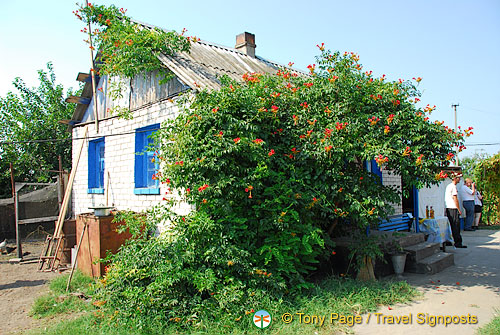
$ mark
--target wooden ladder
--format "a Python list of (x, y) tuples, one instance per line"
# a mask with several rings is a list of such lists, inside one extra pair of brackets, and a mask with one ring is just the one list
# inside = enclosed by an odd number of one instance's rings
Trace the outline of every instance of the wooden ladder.
[(38, 271), (53, 271), (56, 261), (60, 261), (60, 257), (57, 257), (57, 250), (56, 250), (59, 238), (54, 236), (49, 235), (46, 239), (43, 246), (41, 255), (38, 262)]

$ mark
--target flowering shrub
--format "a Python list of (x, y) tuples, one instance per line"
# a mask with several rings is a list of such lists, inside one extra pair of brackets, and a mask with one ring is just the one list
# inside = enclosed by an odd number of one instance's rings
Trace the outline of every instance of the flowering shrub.
[[(157, 28), (150, 29), (132, 20), (126, 14), (126, 9), (120, 8), (113, 5), (108, 6), (89, 3), (88, 6), (83, 5), (72, 13), (84, 23), (90, 22), (95, 25), (90, 38), (87, 26), (81, 30), (85, 35), (85, 40), (92, 49), (99, 50), (101, 57), (99, 67), (99, 74), (106, 74), (112, 76), (119, 76), (127, 78), (132, 78), (138, 74), (158, 70), (163, 77), (162, 83), (172, 78), (172, 74), (157, 57), (159, 53), (171, 55), (179, 51), (190, 51), (190, 42), (199, 40), (195, 37), (184, 37), (185, 29), (180, 35), (174, 31), (167, 31)], [(92, 37), (92, 46), (89, 42)]]
[[(437, 123), (431, 123), (422, 116), (431, 112), (415, 107), (419, 93), (414, 83), (405, 81), (390, 82), (363, 71), (357, 54), (330, 53), (321, 45), (321, 55), (305, 75), (283, 69), (272, 75), (248, 73), (238, 82), (223, 77), (220, 91), (202, 91), (193, 96), (186, 96), (181, 114), (160, 129), (160, 172), (155, 176), (168, 188), (163, 202), (150, 213), (154, 223), (167, 222), (171, 225), (162, 238), (139, 238), (122, 249), (105, 278), (102, 289), (103, 299), (127, 317), (141, 314), (140, 320), (169, 321), (196, 324), (198, 315), (214, 315), (216, 311), (235, 316), (244, 313), (245, 301), (255, 301), (262, 294), (284, 294), (309, 286), (307, 279), (320, 261), (335, 253), (330, 237), (343, 227), (362, 229), (390, 213), (390, 203), (401, 199), (398, 190), (382, 185), (376, 176), (364, 168), (366, 161), (376, 160), (379, 165), (400, 175), (405, 184), (418, 186), (436, 183), (442, 168), (448, 165), (453, 146), (462, 145), (464, 134), (454, 132)], [(179, 215), (174, 212), (178, 201), (188, 202), (195, 208), (189, 215)]]
[[(245, 74), (241, 83), (224, 79), (221, 91), (199, 93), (191, 100), (187, 99), (182, 113), (166, 127), (162, 135), (162, 176), (183, 199), (226, 227), (232, 240), (250, 253), (254, 264), (262, 264), (284, 285), (293, 287), (303, 282), (323, 254), (330, 254), (332, 247), (326, 232), (334, 232), (338, 224), (365, 227), (391, 211), (389, 204), (400, 199), (397, 190), (381, 185), (374, 175), (364, 169), (364, 162), (375, 159), (379, 165), (400, 175), (406, 185), (422, 186), (434, 183), (442, 168), (448, 165), (453, 146), (462, 145), (464, 133), (458, 133), (420, 117), (433, 110), (416, 108), (415, 103), (420, 95), (414, 83), (406, 81), (387, 82), (384, 77), (377, 79), (369, 72), (363, 72), (357, 55), (332, 53), (323, 49), (315, 64), (308, 67), (310, 75), (302, 75), (286, 70), (280, 70), (275, 75)], [(208, 186), (203, 191), (186, 193), (185, 189), (197, 189), (203, 185)], [(180, 160), (185, 163), (181, 166), (174, 163)], [(168, 219), (176, 223), (175, 215)], [(173, 206), (171, 201), (164, 206)]]

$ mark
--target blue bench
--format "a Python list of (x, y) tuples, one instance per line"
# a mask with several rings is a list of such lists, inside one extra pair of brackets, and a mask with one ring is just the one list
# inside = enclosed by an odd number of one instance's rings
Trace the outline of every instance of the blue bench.
[(409, 231), (414, 218), (407, 213), (403, 214), (390, 216), (386, 219), (381, 221), (378, 225), (378, 231)]

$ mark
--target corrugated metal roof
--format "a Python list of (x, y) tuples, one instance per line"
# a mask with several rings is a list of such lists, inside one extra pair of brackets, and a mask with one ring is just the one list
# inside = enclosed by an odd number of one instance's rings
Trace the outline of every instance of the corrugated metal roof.
[[(190, 52), (182, 52), (172, 56), (163, 54), (159, 56), (160, 60), (170, 69), (187, 85), (193, 89), (219, 89), (220, 85), (219, 76), (226, 75), (236, 80), (242, 80), (242, 75), (248, 72), (269, 73), (274, 74), (280, 69), (286, 69), (300, 75), (309, 75), (303, 72), (298, 71), (271, 61), (266, 60), (258, 56), (254, 58), (238, 51), (236, 49), (201, 40), (191, 44)], [(138, 21), (135, 22), (147, 29), (160, 29), (166, 31), (170, 31), (159, 27)]]
[[(211, 90), (220, 88), (220, 83), (219, 79), (222, 75), (226, 75), (235, 80), (241, 80), (243, 74), (248, 72), (271, 73), (275, 73), (280, 69), (286, 68), (285, 67), (258, 57), (254, 58), (240, 52), (234, 49), (221, 46), (202, 41), (191, 44), (190, 52), (184, 52), (171, 56), (163, 54), (159, 56), (160, 60), (170, 69), (187, 85), (196, 90), (205, 88)], [(303, 72), (288, 69), (299, 74), (305, 75)]]

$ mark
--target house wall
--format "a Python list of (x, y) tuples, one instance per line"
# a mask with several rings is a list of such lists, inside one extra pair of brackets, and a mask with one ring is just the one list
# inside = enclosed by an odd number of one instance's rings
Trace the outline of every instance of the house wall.
[[(384, 186), (391, 186), (395, 187), (400, 191), (401, 191), (402, 185), (401, 180), (401, 176), (398, 175), (384, 168), (383, 170), (382, 168), (382, 182)], [(402, 214), (402, 202), (400, 201), (401, 202), (391, 204), (394, 210), (394, 214), (396, 215), (398, 214)]]
[[(89, 141), (85, 139), (72, 190), (72, 206), (74, 215), (90, 212), (89, 207), (102, 205), (106, 205), (106, 193), (108, 197), (108, 205), (114, 206), (119, 210), (129, 210), (140, 212), (145, 210), (162, 201), (166, 191), (165, 187), (160, 185), (160, 195), (134, 195), (135, 129), (158, 123), (177, 117), (178, 109), (175, 100), (170, 99), (151, 104), (146, 107), (134, 111), (134, 118), (130, 120), (115, 118), (106, 119), (99, 122), (99, 131), (97, 135), (94, 123), (73, 128), (73, 138), (82, 138), (87, 127), (89, 139), (105, 136), (105, 151), (104, 194), (88, 194), (88, 153)], [(75, 161), (81, 141), (73, 141), (73, 167), (77, 166)], [(185, 205), (178, 209), (180, 213), (189, 211), (189, 206)]]
[(430, 186), (425, 188), (419, 189), (418, 195), (419, 201), (419, 218), (426, 218), (426, 206), (429, 206), (429, 209), (432, 206), (435, 212), (435, 216), (445, 216), (445, 192), (447, 185), (452, 182), (449, 178), (440, 182), (439, 184)]
[[(105, 137), (105, 167), (104, 186), (107, 190), (108, 204), (115, 207), (119, 210), (130, 210), (138, 212), (144, 211), (161, 201), (165, 195), (166, 188), (160, 184), (160, 195), (134, 195), (135, 129), (143, 127), (175, 118), (178, 114), (178, 109), (175, 98), (158, 102), (139, 109), (134, 112), (134, 118), (130, 120), (115, 118), (106, 119), (99, 122), (99, 134), (96, 133), (94, 123), (73, 128), (73, 138), (82, 138), (86, 127), (88, 131), (88, 138)], [(106, 189), (104, 194), (88, 194), (88, 140), (84, 144), (73, 187), (72, 196), (73, 215), (90, 212), (89, 207), (106, 205)], [(384, 186), (393, 186), (401, 191), (401, 177), (382, 168), (382, 178)], [(75, 166), (75, 158), (81, 141), (73, 141), (73, 166)], [(402, 214), (402, 203), (393, 203), (394, 214)], [(186, 205), (180, 205), (179, 213), (188, 212), (190, 207)]]
[[(97, 99), (98, 113), (100, 120), (110, 117), (115, 107), (126, 107), (132, 111), (168, 98), (178, 94), (189, 89), (188, 87), (178, 80), (178, 78), (174, 78), (166, 83), (160, 85), (160, 79), (158, 75), (158, 70), (144, 74), (137, 75), (133, 80), (124, 80), (116, 77), (112, 78), (105, 76), (101, 77), (96, 87), (97, 97), (96, 99), (92, 98), (85, 113), (82, 118), (83, 123), (94, 120), (94, 104)], [(117, 87), (121, 87), (120, 94), (112, 93), (112, 91), (116, 91)]]

